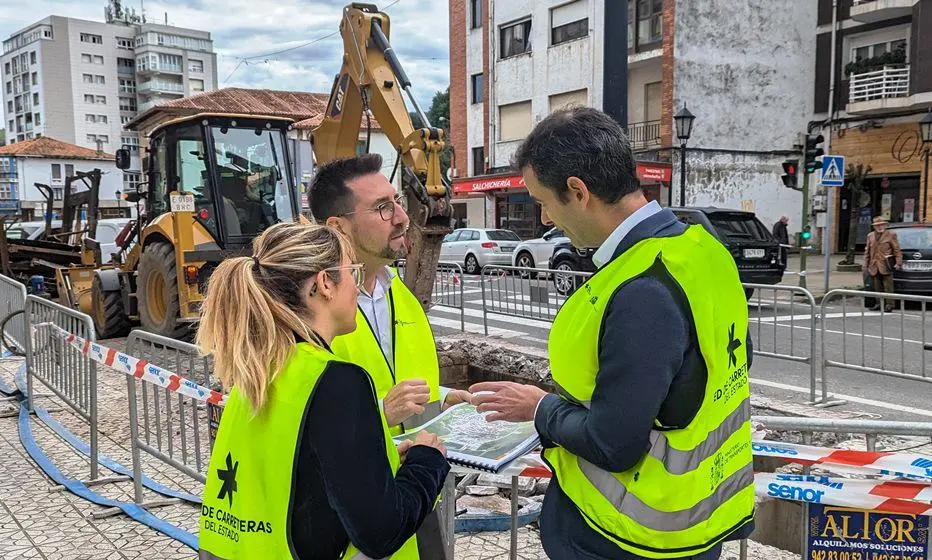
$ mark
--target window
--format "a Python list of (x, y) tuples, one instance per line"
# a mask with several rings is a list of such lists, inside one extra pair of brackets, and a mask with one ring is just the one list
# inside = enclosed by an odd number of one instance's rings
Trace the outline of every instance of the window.
[(134, 50), (134, 40), (128, 38), (116, 37), (117, 46), (119, 49), (130, 50)]
[(588, 103), (588, 93), (586, 89), (583, 89), (550, 96), (549, 101), (551, 113), (562, 108), (580, 106), (586, 106)]
[(93, 64), (102, 65), (104, 64), (104, 60), (103, 56), (98, 55), (94, 55), (93, 58)]
[(109, 136), (107, 135), (99, 135), (98, 134), (97, 139), (104, 144), (104, 145), (109, 144)]
[(90, 84), (94, 83), (94, 76), (91, 74), (82, 74), (83, 82), (86, 84)]
[(34, 71), (31, 75), (31, 82), (33, 86), (36, 86), (37, 84), (37, 73), (35, 72)]
[(132, 119), (134, 117), (126, 116), (121, 116), (120, 119), (121, 124), (124, 125), (128, 124)]
[(122, 58), (118, 58), (117, 61), (118, 73), (133, 73), (135, 70), (135, 61), (132, 59)]
[(506, 105), (499, 106), (500, 128), (500, 140), (505, 141), (518, 140), (522, 139), (528, 135), (532, 128), (531, 102), (528, 101)]
[(65, 177), (69, 177), (74, 176), (74, 166), (71, 164), (66, 164), (65, 167)]
[(478, 176), (485, 173), (485, 164), (484, 147), (475, 147), (471, 149), (472, 155), (472, 176)]
[(7, 94), (11, 94), (12, 92), (12, 83), (11, 81), (7, 81), (6, 84), (6, 92)]
[(82, 63), (88, 63), (88, 64), (92, 63), (92, 54), (82, 53), (81, 58)]
[(10, 113), (14, 113), (14, 102), (11, 100), (7, 102), (7, 112)]
[(106, 97), (102, 95), (99, 95), (95, 96), (95, 103), (98, 104), (106, 105), (107, 104)]
[(85, 122), (88, 123), (96, 123), (96, 115), (92, 114), (86, 114), (85, 117)]
[(35, 125), (38, 126), (42, 125), (41, 124), (41, 118), (40, 113), (35, 113), (34, 116)]
[(474, 104), (482, 103), (484, 98), (483, 73), (471, 75), (471, 103)]
[(888, 53), (893, 54), (899, 53), (906, 57), (907, 52), (907, 43), (905, 39), (898, 39), (891, 41), (881, 42), (869, 45), (852, 48), (850, 61), (866, 60), (872, 58), (881, 56)]
[(119, 81), (119, 93), (128, 93), (132, 94), (136, 92), (136, 81), (133, 79), (122, 79), (122, 77)]
[(576, 1), (551, 9), (551, 44), (554, 45), (588, 36), (588, 0), (576, 0)]
[(8, 130), (13, 131), (15, 126), (14, 123), (14, 121), (12, 119), (8, 121)]
[(5, 75), (9, 75), (11, 73), (11, 69), (10, 62), (6, 62), (4, 65), (4, 71)]
[(141, 173), (133, 172), (123, 172), (123, 178), (124, 188), (126, 192), (138, 190), (141, 179)]
[(61, 164), (51, 164), (51, 177), (53, 181), (62, 181), (61, 168)]
[(37, 56), (36, 51), (31, 51), (30, 54), (30, 63), (34, 65), (37, 64)]
[(107, 115), (97, 115), (97, 123), (104, 124), (108, 124), (108, 119)]
[(638, 45), (644, 45), (658, 43), (662, 41), (662, 26), (663, 0), (638, 0), (637, 10), (638, 30)]
[(94, 83), (98, 85), (102, 85), (105, 84), (105, 76), (101, 75), (95, 75), (94, 78)]
[(84, 102), (88, 104), (95, 104), (95, 96), (86, 94), (84, 96)]
[(198, 79), (189, 79), (189, 88), (192, 93), (197, 92), (204, 92), (204, 80)]
[(85, 33), (80, 33), (80, 41), (85, 43), (98, 44), (102, 44), (102, 36), (98, 35)]
[(470, 0), (470, 21), (471, 29), (476, 29), (482, 27), (482, 0)]
[(634, 36), (635, 38), (635, 2), (638, 0), (627, 0), (627, 47), (629, 50), (633, 50), (635, 45)]
[(194, 59), (188, 59), (188, 66), (189, 72), (198, 73), (203, 73), (203, 61)]
[(121, 142), (123, 147), (127, 149), (132, 153), (139, 153), (139, 139), (136, 137), (121, 137)]
[(137, 109), (136, 99), (127, 97), (119, 97), (119, 111), (131, 111), (135, 112)]
[[(97, 135), (93, 134), (87, 134), (86, 137), (86, 143), (90, 145), (96, 145), (97, 139)], [(87, 116), (91, 116), (93, 115), (89, 115)]]
[(531, 51), (530, 38), (531, 20), (529, 19), (524, 21), (502, 27), (500, 31), (500, 58), (506, 58)]

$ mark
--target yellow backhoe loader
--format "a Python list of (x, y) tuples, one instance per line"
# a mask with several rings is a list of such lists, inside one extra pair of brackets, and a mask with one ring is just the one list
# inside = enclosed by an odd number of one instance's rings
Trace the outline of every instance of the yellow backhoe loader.
[[(285, 136), (293, 121), (277, 117), (225, 114), (199, 114), (162, 123), (149, 134), (148, 158), (143, 159), (147, 178), (138, 191), (127, 193), (126, 200), (136, 204), (138, 217), (117, 239), (119, 249), (110, 266), (82, 266), (63, 270), (59, 293), (90, 293), (89, 308), (72, 295), (71, 300), (93, 317), (99, 339), (123, 335), (135, 324), (140, 324), (145, 330), (173, 338), (183, 338), (198, 319), (206, 285), (211, 272), (225, 257), (247, 253), (254, 238), (274, 223), (302, 220)], [(117, 150), (117, 168), (129, 169), (130, 155), (126, 150)]]

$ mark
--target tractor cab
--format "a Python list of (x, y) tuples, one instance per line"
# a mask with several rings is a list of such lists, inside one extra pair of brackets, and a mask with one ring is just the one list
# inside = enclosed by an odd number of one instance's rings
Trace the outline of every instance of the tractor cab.
[(298, 203), (286, 145), (286, 133), (292, 122), (288, 119), (225, 115), (198, 115), (164, 123), (150, 133), (147, 163), (149, 180), (145, 200), (145, 221), (150, 222), (169, 212), (193, 211), (195, 219), (206, 231), (220, 250), (230, 253), (249, 246), (255, 237), (274, 223), (294, 221), (298, 215)]

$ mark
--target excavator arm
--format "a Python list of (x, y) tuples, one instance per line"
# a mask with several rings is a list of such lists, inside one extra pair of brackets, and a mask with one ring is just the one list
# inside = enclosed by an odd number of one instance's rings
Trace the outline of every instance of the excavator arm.
[[(390, 30), (390, 17), (371, 4), (353, 3), (344, 8), (340, 29), (344, 47), (342, 67), (334, 82), (323, 121), (312, 133), (313, 152), (318, 166), (335, 159), (355, 156), (363, 117), (371, 113), (398, 152), (402, 173), (402, 189), (407, 201), (407, 211), (411, 220), (409, 235), (411, 250), (407, 260), (404, 281), (426, 309), (429, 305), (442, 240), (451, 230), (450, 188), (442, 176), (440, 165), (440, 152), (444, 149), (443, 130), (432, 125), (412, 94), (411, 83), (389, 42)], [(415, 128), (404, 99), (405, 93), (413, 105), (421, 127)]]

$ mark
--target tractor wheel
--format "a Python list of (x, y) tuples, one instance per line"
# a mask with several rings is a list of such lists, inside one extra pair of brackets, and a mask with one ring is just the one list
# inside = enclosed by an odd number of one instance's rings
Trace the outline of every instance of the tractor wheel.
[(140, 321), (143, 330), (171, 338), (182, 339), (189, 333), (189, 327), (179, 322), (180, 306), (174, 249), (169, 243), (157, 242), (146, 246), (142, 252), (137, 272), (137, 303), (139, 307)]
[(91, 296), (92, 316), (96, 334), (98, 339), (105, 339), (125, 336), (130, 330), (131, 324), (124, 311), (121, 295), (119, 291), (105, 291), (99, 278), (95, 277), (92, 284)]

